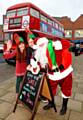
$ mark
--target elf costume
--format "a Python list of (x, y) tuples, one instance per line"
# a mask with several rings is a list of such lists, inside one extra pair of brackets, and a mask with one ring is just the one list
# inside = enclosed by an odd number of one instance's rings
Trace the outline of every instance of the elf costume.
[[(23, 56), (24, 52), (23, 53), (20, 53), (18, 52), (18, 46), (20, 43), (24, 43), (24, 41), (23, 38), (21, 37), (17, 33), (14, 34), (14, 39), (16, 44), (16, 49), (10, 52), (10, 50), (9, 51), (6, 51), (4, 52), (4, 57), (6, 59), (12, 58), (16, 56), (16, 69), (15, 70), (16, 71), (17, 80), (16, 80), (16, 92), (18, 94), (19, 93), (20, 84), (22, 80), (26, 70), (26, 66), (28, 65), (26, 64), (26, 54), (24, 58), (21, 57)], [(8, 50), (8, 49), (7, 49)], [(22, 58), (22, 59), (21, 59)]]

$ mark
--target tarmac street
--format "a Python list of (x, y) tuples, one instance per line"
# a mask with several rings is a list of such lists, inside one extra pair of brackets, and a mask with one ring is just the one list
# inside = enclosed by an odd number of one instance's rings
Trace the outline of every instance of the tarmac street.
[[(73, 66), (74, 70), (73, 75), (73, 84), (72, 95), (68, 103), (68, 109), (66, 115), (62, 116), (59, 115), (59, 112), (61, 107), (62, 99), (59, 92), (60, 91), (59, 89), (61, 88), (58, 88), (58, 92), (56, 96), (55, 97), (55, 101), (57, 109), (57, 113), (55, 113), (53, 109), (48, 110), (46, 111), (41, 108), (46, 104), (42, 102), (41, 101), (38, 107), (37, 114), (36, 112), (35, 119), (33, 120), (83, 120), (83, 55), (77, 57), (73, 56)], [(4, 62), (5, 63), (0, 63), (0, 120), (29, 120), (31, 114), (26, 107), (27, 106), (21, 105), (23, 104), (18, 104), (17, 108), (15, 113), (12, 112), (14, 107), (15, 101), (15, 79), (16, 81), (15, 72), (15, 67), (13, 66), (8, 65)]]

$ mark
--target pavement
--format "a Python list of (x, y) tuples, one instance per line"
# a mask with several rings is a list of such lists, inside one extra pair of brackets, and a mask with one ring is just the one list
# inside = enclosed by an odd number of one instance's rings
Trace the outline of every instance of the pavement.
[[(83, 57), (82, 55), (78, 57), (73, 57), (73, 66), (74, 70), (73, 75), (73, 84), (72, 95), (70, 99), (69, 98), (68, 107), (67, 113), (63, 116), (60, 116), (59, 113), (61, 107), (62, 99), (59, 92), (60, 91), (58, 88), (58, 92), (56, 96), (55, 95), (55, 100), (57, 109), (57, 113), (54, 112), (54, 109), (51, 109), (46, 111), (41, 108), (46, 104), (42, 102), (41, 101), (38, 107), (37, 112), (35, 116), (34, 120), (83, 120), (83, 73), (82, 75), (83, 67), (82, 69), (83, 63)], [(15, 83), (16, 77), (12, 77), (8, 80), (0, 83), (0, 120), (29, 120), (31, 116), (31, 114), (27, 108), (25, 108), (27, 107), (21, 104), (18, 104), (17, 108), (15, 113), (13, 113), (13, 110), (15, 102)]]
[(0, 51), (0, 63), (2, 63), (6, 61), (3, 59), (3, 55)]

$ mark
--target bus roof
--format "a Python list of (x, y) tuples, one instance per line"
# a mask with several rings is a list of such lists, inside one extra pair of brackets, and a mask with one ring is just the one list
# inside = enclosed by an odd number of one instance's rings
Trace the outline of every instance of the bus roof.
[(61, 23), (54, 18), (49, 15), (39, 8), (33, 4), (29, 2), (25, 2), (27, 3), (22, 3), (16, 4), (8, 8), (7, 11), (20, 8), (25, 7), (30, 7), (33, 6), (31, 7), (37, 10), (42, 14), (54, 21), (60, 25), (63, 26)]
[(7, 10), (7, 11), (19, 8), (25, 7), (29, 5), (29, 3), (25, 2), (27, 3), (22, 3), (16, 4), (12, 6), (10, 6)]

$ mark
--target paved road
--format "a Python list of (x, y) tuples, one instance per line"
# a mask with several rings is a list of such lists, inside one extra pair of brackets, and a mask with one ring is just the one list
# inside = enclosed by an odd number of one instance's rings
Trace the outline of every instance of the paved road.
[(7, 64), (8, 63), (3, 62), (5, 63), (0, 63), (0, 83), (4, 81), (6, 81), (14, 76), (15, 76), (15, 67)]
[[(73, 88), (72, 93), (73, 93), (68, 103), (68, 110), (66, 114), (67, 115), (61, 116), (59, 115), (59, 111), (61, 107), (61, 103), (62, 99), (60, 95), (55, 96), (55, 102), (57, 106), (57, 113), (55, 113), (53, 109), (47, 110), (49, 111), (45, 111), (41, 108), (44, 106), (44, 103), (40, 103), (39, 107), (38, 108), (37, 113), (34, 120), (66, 120), (83, 120), (83, 55), (77, 57), (73, 57), (73, 65), (74, 69), (73, 76)], [(14, 69), (16, 69), (12, 66), (7, 65), (6, 63), (2, 63), (1, 65), (0, 63), (0, 71), (6, 71), (1, 73), (0, 74), (0, 80), (5, 81), (2, 85), (0, 84), (0, 116), (0, 120), (29, 120), (31, 113), (27, 110), (25, 106), (19, 104), (15, 113), (14, 115), (12, 112), (14, 106), (15, 100), (15, 77), (11, 77), (14, 76)], [(7, 81), (8, 77), (10, 78), (10, 81)]]
[(3, 57), (3, 55), (4, 54), (0, 53), (0, 83), (4, 81), (6, 81), (13, 77), (14, 75), (15, 77), (15, 67), (11, 65), (8, 65), (5, 61)]

